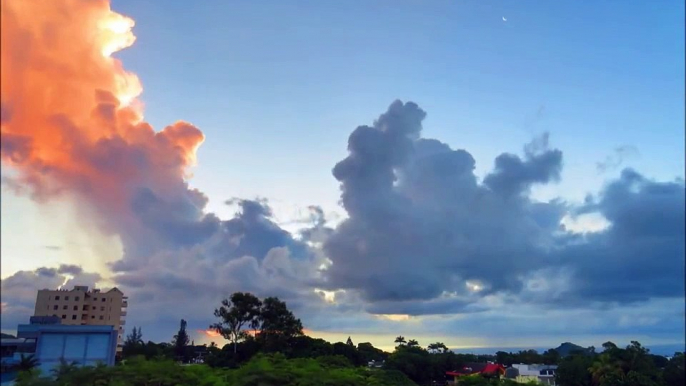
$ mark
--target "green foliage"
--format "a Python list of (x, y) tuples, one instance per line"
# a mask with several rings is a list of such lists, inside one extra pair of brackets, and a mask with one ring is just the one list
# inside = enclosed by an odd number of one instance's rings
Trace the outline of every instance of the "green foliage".
[(588, 370), (593, 365), (593, 358), (585, 355), (572, 355), (563, 359), (558, 366), (556, 373), (556, 383), (561, 386), (591, 386), (592, 382), (591, 375)]
[(685, 367), (686, 369), (686, 357), (684, 353), (678, 352), (670, 359), (664, 370), (663, 377), (665, 385), (672, 386), (682, 385), (686, 384)]
[(262, 303), (257, 297), (249, 293), (237, 292), (230, 296), (230, 300), (224, 299), (221, 306), (214, 311), (214, 315), (220, 319), (220, 322), (211, 325), (210, 328), (218, 332), (225, 338), (233, 343), (234, 353), (237, 352), (237, 344), (242, 337), (243, 327), (249, 327), (254, 330), (258, 327), (258, 320)]
[(669, 361), (664, 358), (650, 354), (648, 350), (638, 342), (634, 341), (623, 349), (611, 342), (604, 343), (602, 353), (598, 354), (578, 353), (565, 358), (561, 362), (556, 373), (556, 381), (561, 386), (668, 386), (684, 384), (683, 369), (683, 355), (679, 361), (678, 353)]
[(32, 369), (36, 367), (39, 363), (38, 361), (33, 354), (26, 356), (24, 354), (20, 354), (20, 360), (18, 364), (17, 365), (17, 370), (22, 371), (27, 371)]

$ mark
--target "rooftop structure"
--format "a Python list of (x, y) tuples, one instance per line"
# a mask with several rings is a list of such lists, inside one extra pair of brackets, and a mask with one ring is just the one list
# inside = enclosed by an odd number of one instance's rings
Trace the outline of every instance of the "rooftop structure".
[(34, 313), (34, 317), (60, 317), (62, 325), (100, 325), (113, 326), (117, 334), (118, 352), (123, 345), (125, 318), (127, 314), (127, 297), (116, 287), (104, 292), (98, 289), (89, 290), (89, 286), (75, 286), (70, 290), (63, 289), (53, 290), (46, 289), (38, 291)]

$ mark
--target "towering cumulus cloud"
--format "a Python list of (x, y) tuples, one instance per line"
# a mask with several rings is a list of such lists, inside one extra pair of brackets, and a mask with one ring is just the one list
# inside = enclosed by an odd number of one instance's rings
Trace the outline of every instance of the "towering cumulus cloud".
[[(259, 284), (272, 277), (271, 292), (278, 291), (279, 277), (292, 275), (291, 257), (305, 261), (313, 257), (308, 248), (269, 220), (270, 210), (266, 203), (246, 200), (234, 201), (242, 209), (237, 218), (222, 222), (213, 214), (204, 212), (207, 199), (202, 193), (189, 187), (186, 178), (187, 168), (195, 163), (196, 151), (204, 139), (202, 132), (190, 123), (179, 121), (157, 131), (144, 121), (142, 104), (138, 98), (143, 89), (136, 75), (128, 72), (112, 54), (134, 43), (133, 20), (112, 11), (107, 0), (81, 0), (39, 1), (8, 0), (2, 2), (1, 156), (3, 164), (17, 172), (3, 182), (40, 201), (66, 198), (76, 202), (84, 217), (83, 225), (120, 237), (125, 254), (112, 266), (117, 284), (123, 286), (140, 300), (177, 302), (179, 298), (173, 288), (184, 294), (202, 295), (206, 301), (197, 315), (205, 313), (229, 291), (243, 289), (249, 284), (254, 292), (263, 292)], [(298, 286), (289, 282), (283, 296), (297, 291)], [(2, 287), (10, 291), (11, 280)], [(141, 302), (132, 302), (133, 307), (141, 306)]]
[[(438, 140), (421, 138), (422, 122), (426, 115), (415, 103), (396, 101), (370, 126), (360, 126), (350, 134), (348, 145), (349, 155), (334, 167), (333, 175), (341, 184), (342, 203), (349, 216), (328, 237), (323, 247), (332, 264), (326, 273), (327, 284), (333, 289), (340, 288), (358, 290), (367, 302), (369, 312), (392, 314), (428, 314), (460, 312), (479, 309), (479, 301), (489, 295), (503, 296), (530, 303), (581, 306), (602, 303), (632, 302), (659, 297), (678, 297), (683, 295), (684, 214), (684, 182), (656, 183), (628, 169), (597, 196), (591, 196), (585, 205), (578, 207), (558, 199), (546, 202), (532, 200), (530, 193), (533, 185), (555, 182), (560, 178), (563, 157), (560, 150), (550, 148), (547, 133), (523, 147), (523, 156), (505, 153), (496, 157), (494, 169), (480, 181), (474, 173), (475, 161), (467, 151), (453, 149)], [(564, 217), (595, 212), (612, 224), (600, 232), (582, 235), (567, 231), (562, 224)]]
[(135, 38), (131, 31), (134, 24), (131, 19), (111, 11), (107, 1), (77, 0), (44, 2), (11, 0), (2, 2), (2, 161), (19, 172), (13, 185), (28, 188), (35, 198), (43, 200), (62, 195), (77, 197), (82, 210), (92, 212), (101, 229), (121, 235), (128, 258), (148, 253), (157, 245), (170, 242), (182, 244), (189, 238), (210, 234), (217, 225), (211, 216), (203, 217), (202, 210), (207, 200), (199, 192), (189, 189), (184, 179), (185, 169), (194, 162), (196, 150), (203, 140), (203, 133), (190, 123), (179, 121), (157, 132), (143, 120), (141, 103), (137, 99), (142, 90), (138, 77), (126, 71), (111, 54), (132, 44)]
[[(371, 314), (442, 314), (505, 309), (513, 303), (540, 310), (544, 307), (632, 306), (641, 302), (683, 300), (684, 284), (684, 181), (658, 182), (628, 169), (581, 205), (558, 199), (542, 202), (531, 197), (533, 186), (558, 182), (562, 174), (563, 152), (551, 147), (546, 134), (525, 145), (520, 154), (500, 154), (495, 160), (492, 171), (480, 179), (475, 173), (475, 160), (469, 152), (421, 135), (425, 112), (413, 102), (396, 101), (369, 126), (357, 127), (348, 138), (348, 155), (334, 166), (333, 175), (340, 183), (342, 205), (348, 216), (335, 228), (328, 227), (321, 208), (311, 207), (311, 226), (295, 237), (275, 223), (265, 201), (234, 199), (226, 203), (240, 208), (234, 219), (222, 220), (205, 210), (207, 197), (187, 184), (187, 173), (205, 136), (194, 125), (180, 121), (156, 131), (142, 119), (141, 82), (110, 55), (134, 43), (133, 20), (111, 11), (106, 0), (2, 0), (1, 112), (1, 162), (13, 170), (2, 182), (38, 200), (70, 199), (82, 210), (82, 225), (120, 238), (124, 253), (107, 272), (89, 273), (74, 265), (18, 272), (2, 281), (3, 329), (29, 316), (37, 286), (55, 287), (72, 281), (87, 284), (109, 278), (132, 298), (129, 324), (162, 331), (152, 339), (168, 339), (183, 316), (192, 328), (205, 328), (218, 301), (234, 290), (284, 298), (310, 328), (332, 328), (333, 323), (370, 326)], [(603, 218), (610, 226), (585, 233), (566, 228), (566, 220), (590, 214)]]

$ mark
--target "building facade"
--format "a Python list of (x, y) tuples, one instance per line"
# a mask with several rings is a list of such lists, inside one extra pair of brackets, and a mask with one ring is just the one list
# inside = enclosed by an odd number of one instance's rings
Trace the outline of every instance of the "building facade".
[(543, 385), (555, 386), (555, 374), (557, 367), (556, 365), (525, 364), (524, 364), (513, 364), (512, 367), (518, 370), (515, 380), (521, 383), (525, 383), (533, 381)]
[[(23, 357), (32, 356), (37, 362), (37, 368), (41, 370), (41, 374), (50, 374), (50, 370), (60, 365), (64, 361), (82, 366), (86, 365), (93, 366), (101, 363), (110, 366), (114, 365), (117, 347), (117, 332), (112, 325), (60, 325), (60, 318), (54, 318), (52, 325), (48, 319), (40, 320), (32, 318), (32, 324), (18, 325), (16, 338), (3, 338), (0, 342), (2, 350), (2, 375), (1, 384), (12, 384), (17, 374), (17, 366)], [(40, 324), (34, 324), (37, 320)]]
[(104, 292), (97, 289), (89, 290), (88, 286), (76, 286), (70, 290), (38, 290), (35, 307), (34, 316), (51, 316), (61, 318), (61, 325), (108, 326), (113, 326), (117, 334), (117, 350), (121, 351), (124, 339), (126, 311), (128, 306), (127, 297), (116, 287)]

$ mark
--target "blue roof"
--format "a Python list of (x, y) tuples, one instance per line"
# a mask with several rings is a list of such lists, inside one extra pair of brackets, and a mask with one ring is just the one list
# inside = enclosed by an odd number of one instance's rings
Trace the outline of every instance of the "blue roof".
[(114, 326), (110, 325), (56, 325), (24, 324), (20, 324), (17, 329), (18, 334), (25, 332), (53, 332), (76, 333), (110, 333), (115, 331)]

